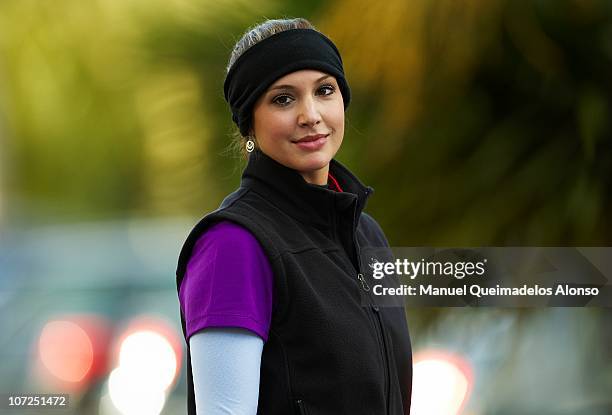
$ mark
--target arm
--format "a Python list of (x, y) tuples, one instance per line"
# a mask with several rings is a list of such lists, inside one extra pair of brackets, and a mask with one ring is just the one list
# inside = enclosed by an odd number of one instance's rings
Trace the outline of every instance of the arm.
[(212, 328), (199, 331), (190, 338), (190, 346), (196, 405), (198, 415), (255, 415), (257, 411), (258, 401), (261, 356), (263, 347), (263, 339), (249, 330), (238, 328)]
[(245, 229), (230, 222), (221, 222), (214, 225), (201, 235), (194, 247), (179, 293), (182, 313), (185, 319), (185, 335), (190, 347), (193, 387), (187, 394), (195, 400), (197, 415), (221, 414), (254, 415), (257, 410), (259, 386), (259, 374), (263, 343), (267, 340), (272, 310), (273, 276), (272, 269), (262, 248), (252, 234)]

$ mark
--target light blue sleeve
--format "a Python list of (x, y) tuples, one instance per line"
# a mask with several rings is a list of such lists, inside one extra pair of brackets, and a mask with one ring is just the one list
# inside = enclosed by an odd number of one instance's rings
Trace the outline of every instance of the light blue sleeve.
[(191, 336), (189, 340), (196, 407), (198, 415), (253, 415), (257, 413), (260, 374), (260, 366), (263, 347), (263, 339), (251, 331), (240, 328), (207, 328)]

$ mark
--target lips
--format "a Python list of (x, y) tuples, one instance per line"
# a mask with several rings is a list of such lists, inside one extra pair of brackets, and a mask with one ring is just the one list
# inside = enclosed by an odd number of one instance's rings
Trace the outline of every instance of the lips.
[(328, 136), (330, 134), (319, 134), (315, 135), (311, 135), (303, 137), (293, 142), (298, 143), (302, 143), (315, 141)]
[(307, 136), (303, 137), (297, 141), (293, 142), (296, 146), (302, 150), (307, 151), (316, 151), (320, 149), (325, 145), (328, 140), (329, 134), (320, 134), (318, 135)]

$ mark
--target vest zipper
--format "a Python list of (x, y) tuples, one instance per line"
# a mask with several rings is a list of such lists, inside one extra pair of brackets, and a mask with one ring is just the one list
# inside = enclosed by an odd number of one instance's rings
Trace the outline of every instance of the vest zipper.
[(364, 274), (358, 273), (357, 277), (358, 279), (361, 283), (363, 290), (367, 292), (368, 290), (369, 292), (370, 288), (363, 276), (363, 275)]
[(298, 415), (307, 415), (306, 409), (305, 409), (303, 400), (301, 399), (297, 399), (295, 402), (296, 405), (298, 409)]
[(387, 408), (386, 412), (388, 415), (390, 408), (390, 374), (389, 361), (384, 326), (380, 313), (379, 307), (373, 303), (371, 295), (369, 292), (370, 288), (361, 271), (361, 262), (360, 249), (354, 232), (353, 234), (353, 242), (357, 256), (357, 269), (358, 273), (357, 277), (361, 284), (364, 291), (368, 293), (367, 295), (369, 302), (370, 309), (376, 314), (377, 336), (382, 343), (382, 347), (384, 374), (385, 383), (384, 392), (386, 401), (385, 403)]
[(387, 351), (387, 342), (385, 334), (384, 326), (382, 320), (379, 307), (373, 304), (373, 309), (377, 317), (378, 323), (380, 327), (380, 332), (382, 340), (383, 346), (384, 359), (386, 371), (386, 385), (385, 392), (387, 404), (387, 414), (390, 410), (390, 374), (389, 361)]
[[(384, 326), (380, 314), (379, 307), (374, 304), (370, 291), (370, 288), (362, 273), (360, 250), (360, 248), (357, 242), (356, 234), (353, 227), (352, 238), (356, 256), (356, 264), (352, 265), (357, 267), (357, 278), (362, 288), (367, 294), (369, 306), (370, 310), (366, 313), (372, 312), (378, 316), (372, 320), (371, 314), (368, 317), (376, 327), (376, 336), (379, 343), (379, 347), (382, 353), (382, 361), (384, 373), (384, 392), (386, 409), (386, 413), (389, 414), (390, 408), (390, 374), (389, 361)], [(336, 227), (337, 225), (332, 214), (334, 234), (336, 234)], [(349, 257), (348, 263), (352, 264), (352, 262)], [(298, 406), (298, 408), (302, 408), (304, 406)]]

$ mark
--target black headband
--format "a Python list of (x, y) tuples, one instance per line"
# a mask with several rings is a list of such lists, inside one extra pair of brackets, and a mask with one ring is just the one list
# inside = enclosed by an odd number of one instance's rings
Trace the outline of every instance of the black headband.
[(338, 50), (331, 40), (316, 30), (308, 29), (292, 29), (277, 33), (261, 41), (248, 49), (235, 61), (227, 75), (224, 84), (224, 95), (231, 108), (233, 121), (237, 124), (243, 136), (247, 136), (249, 132), (253, 107), (260, 95), (279, 78), (292, 72), (304, 69), (316, 69), (335, 77), (343, 97), (345, 110), (350, 102), (350, 90), (344, 75), (341, 57)]

